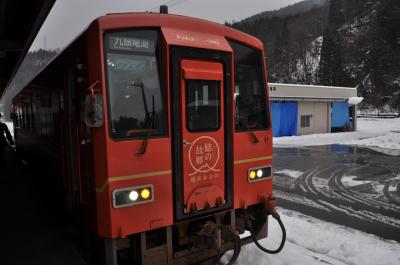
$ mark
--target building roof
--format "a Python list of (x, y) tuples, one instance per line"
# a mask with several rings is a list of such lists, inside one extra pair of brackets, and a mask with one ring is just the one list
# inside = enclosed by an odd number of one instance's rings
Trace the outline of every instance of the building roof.
[(0, 99), (4, 89), (15, 74), (17, 70), (41, 26), (51, 9), (55, 1), (56, 0), (1, 0), (0, 3)]
[(269, 88), (270, 96), (271, 100), (281, 100), (286, 101), (290, 100), (297, 101), (326, 101), (343, 100), (347, 100), (352, 97), (357, 97), (357, 88), (345, 87), (322, 86), (291, 84), (269, 83)]

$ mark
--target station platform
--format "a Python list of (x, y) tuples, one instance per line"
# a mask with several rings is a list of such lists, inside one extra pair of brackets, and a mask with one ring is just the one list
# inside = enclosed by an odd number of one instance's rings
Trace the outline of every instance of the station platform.
[(68, 227), (67, 223), (61, 211), (51, 203), (51, 198), (46, 198), (35, 183), (40, 177), (31, 175), (16, 157), (15, 152), (11, 149), (6, 149), (7, 170), (0, 172), (0, 203), (1, 215), (0, 215), (2, 227), (1, 232), (1, 237), (0, 264), (7, 265), (87, 265), (78, 249), (76, 245), (74, 232), (72, 228)]

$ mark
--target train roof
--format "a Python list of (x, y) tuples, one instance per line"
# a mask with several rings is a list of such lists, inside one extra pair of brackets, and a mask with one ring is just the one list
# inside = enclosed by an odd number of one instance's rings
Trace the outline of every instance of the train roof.
[(93, 22), (99, 24), (100, 29), (105, 30), (119, 29), (135, 27), (157, 27), (161, 28), (165, 36), (168, 38), (169, 33), (177, 34), (179, 32), (185, 32), (199, 34), (205, 36), (209, 35), (223, 37), (236, 40), (257, 48), (262, 49), (264, 44), (258, 39), (248, 34), (224, 25), (202, 19), (172, 14), (150, 13), (115, 13), (99, 17)]

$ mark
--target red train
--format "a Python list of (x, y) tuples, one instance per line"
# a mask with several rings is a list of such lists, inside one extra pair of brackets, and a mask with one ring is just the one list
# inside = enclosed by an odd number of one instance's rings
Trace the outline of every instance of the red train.
[[(65, 200), (70, 210), (80, 215), (86, 226), (104, 249), (94, 263), (121, 264), (128, 256), (131, 264), (185, 264), (216, 263), (225, 251), (234, 249), (229, 265), (238, 257), (241, 245), (249, 243), (258, 238), (266, 237), (268, 215), (272, 214), (281, 224), (283, 235), (282, 244), (273, 253), (279, 252), (283, 247), (285, 236), (283, 225), (274, 209), (275, 203), (272, 193), (272, 133), (263, 45), (258, 39), (228, 27), (207, 21), (176, 15), (148, 13), (109, 14), (97, 19), (29, 84), (13, 99), (13, 112), (17, 150), (29, 164), (42, 165), (40, 170), (49, 169), (50, 181), (61, 184)], [(238, 237), (246, 230), (251, 231), (251, 236), (243, 238)]]

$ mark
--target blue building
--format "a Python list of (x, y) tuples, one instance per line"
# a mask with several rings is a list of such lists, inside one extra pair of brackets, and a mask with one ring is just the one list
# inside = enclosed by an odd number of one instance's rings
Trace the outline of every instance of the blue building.
[(270, 92), (273, 132), (274, 137), (312, 134), (347, 131), (355, 131), (357, 126), (356, 116), (357, 108), (355, 103), (359, 103), (362, 98), (357, 98), (357, 88), (341, 87), (319, 86), (306, 85), (286, 84), (269, 83), (269, 88)]

